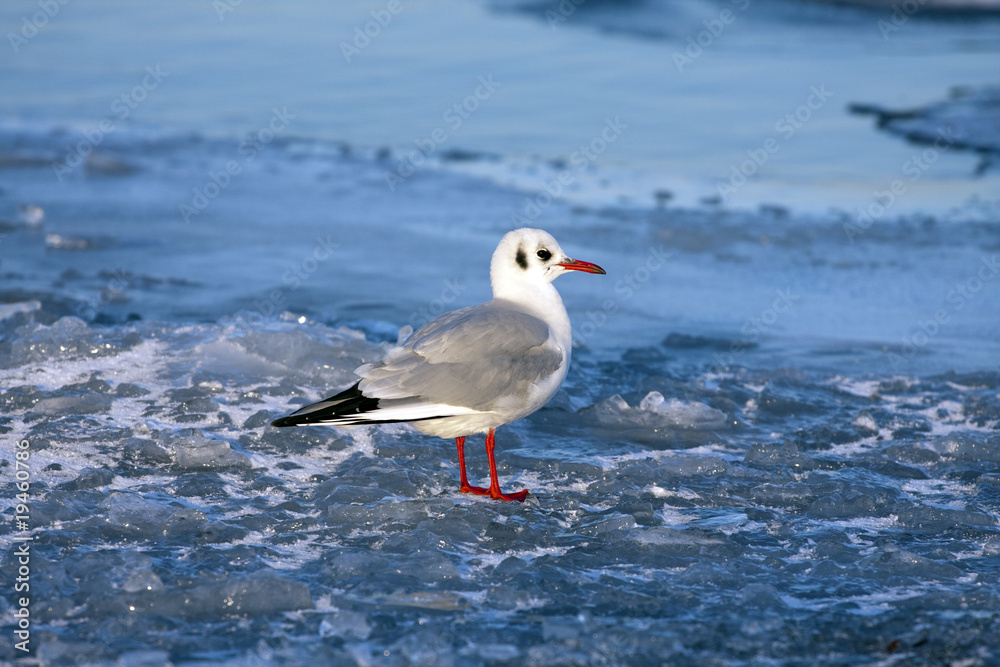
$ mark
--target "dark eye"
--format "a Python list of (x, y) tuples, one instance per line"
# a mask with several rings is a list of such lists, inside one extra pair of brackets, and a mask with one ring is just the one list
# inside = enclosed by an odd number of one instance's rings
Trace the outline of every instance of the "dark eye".
[(552, 255), (548, 250), (543, 248), (537, 251), (537, 255), (541, 260), (546, 261), (550, 259)]

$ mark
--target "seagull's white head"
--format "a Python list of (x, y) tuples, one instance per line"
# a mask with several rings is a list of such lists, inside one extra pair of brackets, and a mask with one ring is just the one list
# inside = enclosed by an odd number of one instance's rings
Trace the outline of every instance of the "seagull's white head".
[(571, 270), (597, 274), (606, 274), (602, 268), (593, 263), (569, 258), (550, 234), (540, 229), (522, 228), (507, 233), (502, 239), (492, 257), (490, 274), (494, 297), (520, 301), (531, 296), (559, 276)]

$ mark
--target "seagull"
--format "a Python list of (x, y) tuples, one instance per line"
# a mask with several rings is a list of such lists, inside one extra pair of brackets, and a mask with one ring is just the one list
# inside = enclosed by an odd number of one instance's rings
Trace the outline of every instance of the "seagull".
[[(569, 258), (549, 232), (524, 227), (505, 234), (491, 258), (490, 272), (493, 300), (446, 313), (424, 324), (376, 362), (362, 365), (354, 371), (361, 379), (348, 389), (272, 422), (275, 427), (324, 424), (345, 428), (376, 424), (407, 422), (425, 434), (456, 440), (460, 473), (460, 491), (507, 501), (525, 501), (529, 489), (507, 494), (500, 490), (494, 454), (496, 428), (532, 414), (546, 404), (556, 392), (567, 374), (572, 344), (570, 319), (552, 280), (569, 271), (607, 274), (599, 265)], [(468, 484), (464, 452), (465, 437), (484, 432), (490, 477), (489, 489)]]

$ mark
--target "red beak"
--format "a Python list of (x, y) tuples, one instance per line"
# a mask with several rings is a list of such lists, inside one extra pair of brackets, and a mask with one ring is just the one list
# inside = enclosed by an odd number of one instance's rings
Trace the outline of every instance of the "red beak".
[(570, 260), (566, 262), (558, 264), (557, 265), (567, 270), (572, 270), (595, 274), (599, 274), (606, 275), (606, 271), (598, 265), (588, 262), (580, 260)]

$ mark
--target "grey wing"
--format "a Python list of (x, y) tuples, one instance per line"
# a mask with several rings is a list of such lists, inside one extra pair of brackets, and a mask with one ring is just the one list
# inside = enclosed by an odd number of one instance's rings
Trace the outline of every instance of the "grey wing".
[(360, 388), (368, 396), (388, 399), (418, 397), (433, 403), (467, 407), (484, 411), (493, 410), (498, 399), (511, 396), (527, 396), (533, 385), (559, 371), (563, 361), (563, 351), (550, 341), (549, 328), (543, 321), (523, 312), (486, 304), (454, 311), (432, 321), (413, 334), (402, 347), (393, 348), (382, 361), (359, 368), (357, 372), (362, 376)]

